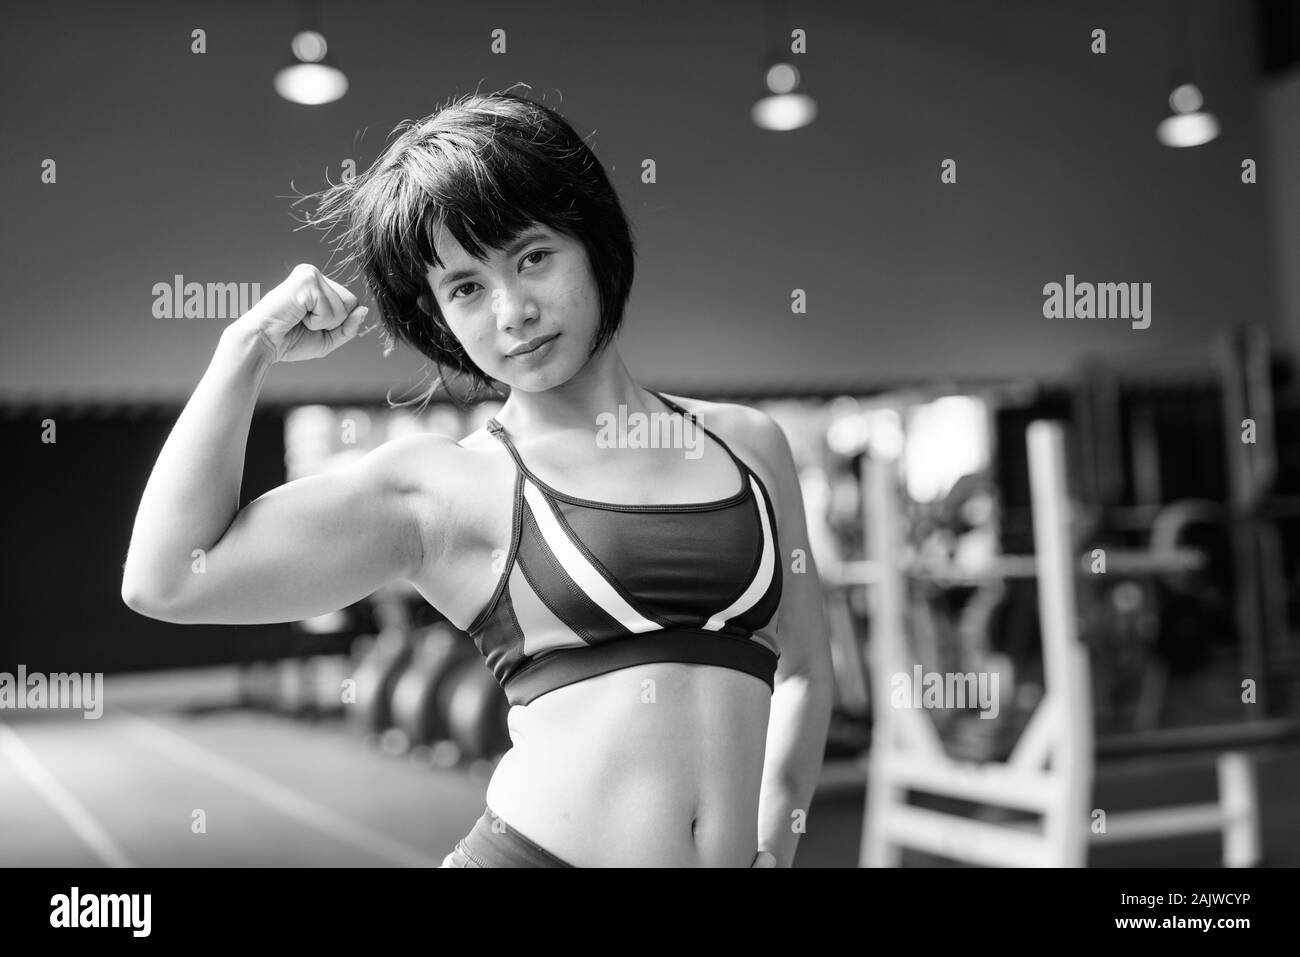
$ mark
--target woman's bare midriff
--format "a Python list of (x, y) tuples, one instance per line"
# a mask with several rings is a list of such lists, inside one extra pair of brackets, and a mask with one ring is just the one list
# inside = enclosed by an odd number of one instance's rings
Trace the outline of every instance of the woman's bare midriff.
[(575, 866), (750, 866), (757, 850), (757, 818), (771, 690), (762, 680), (741, 672), (709, 665), (658, 663), (622, 669), (555, 690), (509, 712), (512, 747), (499, 762), (487, 789), (486, 804), (509, 826)]

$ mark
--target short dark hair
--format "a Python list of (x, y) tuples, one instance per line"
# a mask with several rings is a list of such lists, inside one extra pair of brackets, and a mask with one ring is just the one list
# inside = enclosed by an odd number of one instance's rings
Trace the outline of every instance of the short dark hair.
[(566, 120), (553, 109), (511, 92), (465, 93), (420, 121), (404, 121), (391, 133), (392, 142), (365, 172), (321, 192), (317, 209), (305, 222), (330, 232), (341, 229), (335, 250), (346, 254), (342, 265), (356, 268), (348, 282), (360, 275), (378, 307), (380, 321), (389, 338), (412, 346), (438, 366), (439, 374), (424, 400), (446, 382), (448, 370), (471, 381), (466, 401), (493, 387), (493, 381), (468, 358), (449, 328), (425, 280), (429, 264), (445, 267), (432, 241), (439, 228), (445, 226), (466, 251), (479, 260), (506, 247), (535, 222), (582, 241), (599, 291), (600, 325), (590, 353), (594, 355), (612, 339), (621, 326), (634, 275), (634, 244), (628, 219), (601, 163)]

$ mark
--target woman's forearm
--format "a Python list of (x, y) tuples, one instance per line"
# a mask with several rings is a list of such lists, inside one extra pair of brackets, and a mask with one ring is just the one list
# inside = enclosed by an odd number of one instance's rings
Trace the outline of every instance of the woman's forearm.
[(125, 564), (122, 593), (128, 604), (163, 605), (175, 597), (193, 571), (196, 549), (207, 550), (220, 539), (240, 509), (238, 500), (251, 419), (259, 392), (272, 363), (271, 354), (256, 328), (235, 322), (223, 332), (210, 363), (161, 450), (140, 500)]
[(777, 867), (791, 867), (799, 839), (805, 829), (808, 813), (821, 772), (834, 694), (829, 679), (798, 675), (777, 683), (772, 697), (759, 808), (759, 848), (775, 855)]

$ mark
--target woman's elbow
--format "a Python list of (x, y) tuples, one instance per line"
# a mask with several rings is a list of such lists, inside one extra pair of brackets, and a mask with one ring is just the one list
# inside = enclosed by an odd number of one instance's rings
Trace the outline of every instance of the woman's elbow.
[(170, 623), (182, 624), (186, 623), (175, 602), (158, 593), (155, 589), (148, 588), (133, 580), (124, 579), (121, 594), (123, 603), (132, 611), (145, 617)]
[(811, 701), (831, 703), (835, 696), (835, 677), (829, 661), (824, 662), (814, 658), (784, 673), (778, 672), (775, 682), (778, 688), (784, 686), (790, 688)]

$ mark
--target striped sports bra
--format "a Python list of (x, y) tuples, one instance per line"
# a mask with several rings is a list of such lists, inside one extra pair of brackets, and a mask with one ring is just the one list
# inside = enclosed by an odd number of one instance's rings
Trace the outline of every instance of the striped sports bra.
[[(761, 479), (711, 430), (698, 426), (727, 452), (740, 471), (741, 490), (719, 501), (686, 504), (630, 505), (597, 502), (558, 492), (529, 471), (502, 426), (494, 417), (486, 427), (503, 442), (518, 467), (514, 489), (512, 538), (504, 568), (490, 602), (467, 629), (511, 705), (526, 704), (551, 690), (623, 668), (654, 662), (676, 662), (715, 665), (751, 674), (773, 687), (779, 650), (771, 639), (758, 633), (775, 615), (783, 588), (775, 509)], [(655, 392), (668, 407), (698, 423), (689, 412)]]

